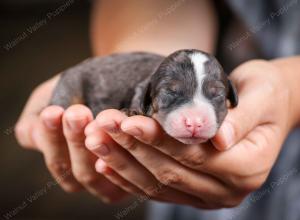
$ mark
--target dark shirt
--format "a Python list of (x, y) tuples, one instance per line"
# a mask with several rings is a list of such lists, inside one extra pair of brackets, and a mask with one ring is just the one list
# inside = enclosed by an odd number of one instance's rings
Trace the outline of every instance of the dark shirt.
[[(292, 133), (286, 141), (266, 183), (258, 190), (247, 197), (242, 204), (235, 208), (215, 210), (211, 211), (196, 209), (191, 207), (153, 202), (149, 203), (149, 219), (154, 220), (231, 220), (250, 220), (254, 219), (259, 220), (281, 220), (285, 219), (292, 220), (300, 220), (300, 128)], [(239, 49), (238, 44), (247, 38), (253, 37), (259, 46), (264, 58), (273, 58), (290, 56), (300, 54), (300, 0), (227, 0), (228, 4), (238, 17), (243, 21), (247, 28), (245, 32), (229, 46), (236, 47), (235, 49)]]
[(248, 29), (249, 35), (255, 38), (261, 49), (265, 58), (273, 58), (300, 54), (300, 0), (227, 0), (228, 4), (235, 13), (246, 25)]

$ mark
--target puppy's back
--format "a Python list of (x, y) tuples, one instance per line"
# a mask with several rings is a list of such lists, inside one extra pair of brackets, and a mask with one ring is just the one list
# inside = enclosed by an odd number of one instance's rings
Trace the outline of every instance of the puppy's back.
[(117, 109), (130, 107), (131, 100), (134, 94), (136, 85), (153, 73), (165, 57), (156, 54), (140, 52), (135, 52), (133, 53), (115, 54), (104, 57), (91, 58), (63, 72), (51, 98), (50, 105), (58, 105), (66, 108), (73, 104), (84, 104), (91, 108), (94, 115), (95, 115), (100, 111), (110, 108), (117, 108)]

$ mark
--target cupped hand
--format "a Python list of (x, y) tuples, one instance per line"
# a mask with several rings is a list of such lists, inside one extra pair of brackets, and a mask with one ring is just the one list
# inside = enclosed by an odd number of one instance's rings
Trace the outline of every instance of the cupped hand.
[[(84, 143), (85, 139), (84, 130), (86, 126), (93, 118), (91, 111), (86, 107), (82, 105), (74, 105), (65, 110), (58, 106), (51, 106), (47, 107), (53, 90), (57, 82), (59, 77), (55, 77), (36, 88), (29, 99), (17, 124), (15, 130), (16, 137), (21, 146), (27, 149), (34, 149), (43, 153), (46, 165), (53, 176), (64, 190), (68, 192), (74, 192), (85, 189), (105, 202), (111, 202), (120, 200), (128, 194), (117, 186), (113, 184), (102, 175), (96, 172), (94, 168), (96, 157), (86, 149)], [(119, 178), (122, 182), (122, 178), (115, 174), (115, 178)]]
[[(294, 124), (294, 119), (291, 92), (287, 82), (279, 69), (269, 62), (260, 60), (253, 60), (243, 64), (233, 71), (231, 78), (237, 87), (240, 103), (236, 108), (230, 110), (217, 134), (210, 143), (199, 145), (183, 145), (166, 134), (155, 120), (141, 116), (126, 117), (122, 112), (115, 110), (107, 110), (100, 113), (95, 120), (86, 127), (86, 146), (99, 158), (96, 164), (96, 170), (126, 191), (133, 193), (145, 193), (154, 199), (205, 208), (219, 208), (236, 206), (251, 192), (259, 188), (265, 181), (280, 151), (283, 141)], [(113, 170), (126, 180), (126, 185), (109, 173)]]

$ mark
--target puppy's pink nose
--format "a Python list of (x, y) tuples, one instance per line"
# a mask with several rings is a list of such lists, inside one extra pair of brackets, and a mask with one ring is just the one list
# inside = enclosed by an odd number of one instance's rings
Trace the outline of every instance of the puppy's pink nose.
[(193, 134), (197, 134), (199, 131), (203, 126), (203, 122), (201, 118), (197, 117), (193, 118), (186, 118), (185, 121), (185, 125), (187, 130)]

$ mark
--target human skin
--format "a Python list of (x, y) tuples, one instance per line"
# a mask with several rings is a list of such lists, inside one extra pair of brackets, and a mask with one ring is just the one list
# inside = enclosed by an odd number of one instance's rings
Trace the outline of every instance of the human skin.
[[(114, 183), (130, 193), (137, 193), (141, 190), (152, 198), (190, 205), (194, 207), (212, 209), (236, 206), (251, 192), (259, 188), (266, 179), (280, 151), (283, 142), (290, 130), (299, 124), (299, 88), (297, 84), (299, 79), (300, 57), (293, 57), (273, 61), (255, 60), (249, 61), (236, 68), (232, 73), (231, 79), (237, 87), (240, 100), (238, 107), (230, 110), (224, 122), (212, 143), (197, 145), (183, 145), (165, 134), (160, 126), (155, 120), (141, 116), (128, 117), (118, 110), (106, 110), (100, 113), (95, 120), (86, 127), (86, 146), (99, 158), (96, 164), (96, 170), (104, 175)], [(123, 185), (111, 173), (111, 169), (131, 183)], [(163, 190), (156, 190), (159, 185), (164, 185)], [(132, 162), (132, 155), (138, 162)]]
[[(213, 54), (215, 44), (216, 32), (216, 21), (210, 1), (184, 1), (171, 13), (156, 22), (158, 13), (165, 10), (174, 4), (173, 0), (161, 1), (131, 0), (130, 4), (120, 1), (104, 0), (95, 4), (92, 15), (91, 30), (91, 36), (92, 48), (95, 56), (102, 56), (117, 52), (146, 51), (166, 55), (178, 49), (187, 48), (200, 49)], [(126, 190), (122, 189), (97, 172), (94, 167), (98, 157), (86, 149), (84, 129), (93, 119), (91, 112), (87, 107), (80, 105), (72, 106), (65, 110), (58, 106), (47, 107), (53, 90), (60, 77), (56, 76), (38, 86), (32, 93), (16, 125), (15, 132), (18, 141), (23, 148), (38, 150), (44, 155), (46, 165), (53, 176), (64, 190), (68, 192), (75, 192), (84, 189), (105, 202), (115, 202), (129, 195)], [(130, 183), (111, 169), (110, 173), (123, 186)], [(139, 31), (142, 26), (149, 27), (143, 31)], [(149, 22), (155, 24), (149, 26)], [(137, 31), (137, 35), (132, 36)]]

